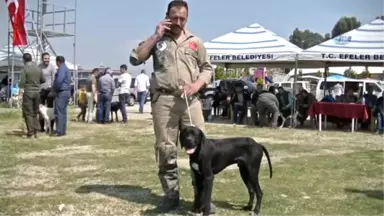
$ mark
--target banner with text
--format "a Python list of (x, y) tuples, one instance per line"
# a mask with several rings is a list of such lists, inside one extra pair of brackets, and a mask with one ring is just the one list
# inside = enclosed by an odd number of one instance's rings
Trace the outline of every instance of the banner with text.
[(254, 60), (255, 61), (270, 60), (274, 59), (274, 54), (244, 54), (240, 55), (209, 55), (211, 61), (235, 61), (233, 62), (240, 61), (250, 61)]
[(360, 54), (342, 53), (335, 54), (333, 53), (321, 53), (322, 59), (329, 60), (337, 60), (356, 61), (360, 61), (358, 60), (365, 61), (384, 61), (384, 54)]

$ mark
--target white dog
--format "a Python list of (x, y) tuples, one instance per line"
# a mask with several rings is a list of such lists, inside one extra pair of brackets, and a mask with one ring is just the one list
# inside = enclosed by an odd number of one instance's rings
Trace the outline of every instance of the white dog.
[(39, 111), (41, 114), (45, 122), (45, 131), (50, 134), (54, 133), (53, 132), (53, 130), (55, 119), (54, 108), (49, 108), (41, 104), (39, 106)]
[(11, 108), (15, 108), (20, 109), (21, 107), (22, 102), (21, 97), (18, 96), (20, 95), (14, 95), (10, 97), (8, 103), (9, 103), (9, 107)]

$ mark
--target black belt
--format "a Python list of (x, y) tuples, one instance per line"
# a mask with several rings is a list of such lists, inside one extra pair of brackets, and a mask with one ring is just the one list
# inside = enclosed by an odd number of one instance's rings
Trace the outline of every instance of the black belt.
[(154, 90), (156, 91), (156, 92), (168, 95), (175, 95), (178, 91), (163, 89), (165, 88), (159, 88)]

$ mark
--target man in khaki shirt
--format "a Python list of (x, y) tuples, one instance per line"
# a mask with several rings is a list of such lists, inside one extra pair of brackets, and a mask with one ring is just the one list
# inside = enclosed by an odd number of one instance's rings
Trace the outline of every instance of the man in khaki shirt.
[[(142, 64), (151, 56), (153, 57), (154, 67), (154, 75), (150, 87), (153, 94), (151, 100), (152, 112), (156, 142), (155, 146), (156, 156), (156, 161), (159, 167), (159, 176), (165, 196), (159, 206), (158, 210), (165, 212), (175, 209), (179, 203), (179, 187), (177, 161), (177, 150), (178, 128), (192, 124), (204, 130), (204, 121), (201, 104), (197, 98), (196, 94), (202, 86), (210, 82), (213, 72), (207, 53), (202, 41), (197, 37), (185, 29), (185, 27), (188, 17), (188, 6), (185, 1), (175, 0), (169, 3), (166, 18), (157, 25), (155, 33), (144, 42), (140, 43), (138, 47), (132, 51), (130, 58), (130, 63), (135, 66)], [(188, 98), (188, 102), (191, 115), (192, 122), (190, 122), (187, 106), (184, 95)], [(194, 211), (201, 207), (194, 203)], [(215, 208), (211, 204), (210, 209), (213, 214)]]
[(85, 88), (86, 88), (87, 103), (86, 120), (88, 123), (92, 123), (94, 119), (95, 114), (94, 111), (95, 105), (97, 102), (97, 81), (96, 77), (97, 77), (99, 73), (99, 69), (98, 68), (94, 68), (91, 73), (86, 82)]

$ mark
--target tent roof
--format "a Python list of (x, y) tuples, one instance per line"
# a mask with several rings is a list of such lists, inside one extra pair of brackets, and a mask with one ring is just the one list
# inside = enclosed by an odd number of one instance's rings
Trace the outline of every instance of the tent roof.
[(295, 59), (295, 54), (301, 51), (301, 49), (256, 23), (229, 33), (204, 43), (212, 63), (258, 63), (289, 62), (293, 62)]
[(332, 39), (329, 40), (303, 51), (300, 55), (299, 59), (302, 60), (323, 61), (328, 62), (361, 63), (361, 65), (370, 65), (375, 66), (384, 63), (384, 21), (380, 19), (377, 19), (356, 29), (352, 30)]
[(334, 75), (327, 77), (327, 81), (353, 81), (356, 79), (353, 79), (346, 77), (342, 75)]
[[(365, 71), (365, 66), (355, 66), (351, 67), (345, 66), (347, 67), (329, 67), (329, 73), (345, 74), (343, 73), (348, 69), (352, 69), (355, 73), (360, 74), (364, 71)], [(298, 71), (301, 71), (302, 76), (303, 75), (308, 74), (315, 73), (319, 71), (322, 73), (324, 72), (324, 68), (298, 68)], [(384, 70), (384, 67), (368, 67), (368, 71), (372, 74), (382, 74)], [(294, 69), (293, 69), (289, 72), (289, 76), (293, 76), (294, 74)]]

